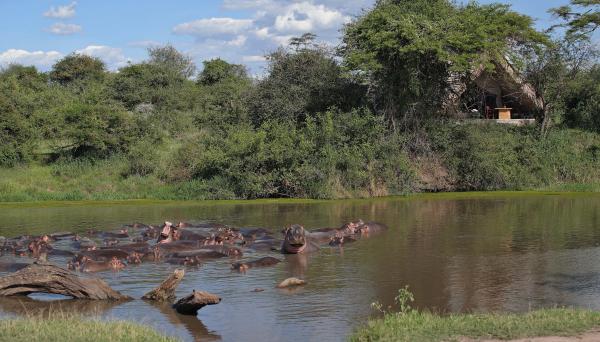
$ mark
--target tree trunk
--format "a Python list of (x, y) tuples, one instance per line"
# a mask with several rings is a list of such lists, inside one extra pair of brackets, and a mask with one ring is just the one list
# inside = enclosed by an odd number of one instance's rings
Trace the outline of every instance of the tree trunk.
[(192, 294), (178, 300), (173, 306), (178, 313), (185, 315), (196, 315), (198, 310), (202, 308), (207, 305), (211, 305), (218, 304), (221, 300), (221, 298), (215, 295), (206, 292), (194, 290)]
[(175, 291), (177, 287), (183, 278), (185, 273), (184, 269), (176, 269), (172, 275), (171, 275), (156, 288), (149, 292), (145, 294), (142, 298), (143, 299), (159, 301), (171, 301), (175, 299)]
[(132, 299), (112, 289), (107, 283), (100, 279), (96, 278), (81, 278), (72, 272), (51, 264), (43, 262), (36, 262), (16, 272), (0, 278), (0, 296), (28, 295), (32, 293), (46, 293), (63, 295), (72, 297), (78, 299), (103, 300), (127, 300)]

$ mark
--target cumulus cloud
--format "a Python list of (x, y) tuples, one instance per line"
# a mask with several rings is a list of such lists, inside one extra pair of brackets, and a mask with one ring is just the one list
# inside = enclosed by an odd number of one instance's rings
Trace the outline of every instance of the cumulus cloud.
[(141, 40), (143, 41), (137, 41), (131, 42), (127, 45), (134, 47), (143, 48), (149, 48), (164, 45), (160, 43), (161, 42), (150, 40)]
[(104, 61), (109, 69), (114, 70), (126, 66), (131, 60), (123, 55), (122, 49), (108, 46), (100, 45), (90, 45), (82, 49), (74, 51), (77, 53), (99, 58)]
[(68, 24), (60, 22), (54, 24), (48, 28), (48, 31), (54, 34), (61, 35), (67, 35), (74, 34), (79, 32), (83, 29), (80, 25), (72, 24)]
[(199, 65), (203, 60), (219, 57), (235, 63), (246, 63), (251, 64), (254, 72), (265, 63), (264, 55), (283, 45), (288, 45), (291, 38), (307, 32), (311, 32), (316, 34), (320, 43), (335, 45), (339, 42), (341, 27), (355, 16), (361, 13), (361, 9), (371, 7), (376, 0), (222, 0), (221, 10), (226, 11), (239, 11), (235, 17), (211, 18), (199, 18), (193, 21), (185, 22), (175, 26), (172, 30), (174, 34), (191, 36), (195, 39), (187, 43), (186, 52), (192, 55)]
[(242, 56), (242, 62), (247, 63), (251, 63), (264, 62), (266, 61), (266, 57), (261, 55), (249, 55), (247, 56)]
[(184, 35), (191, 35), (197, 37), (216, 37), (226, 35), (237, 35), (249, 29), (253, 26), (253, 19), (217, 18), (208, 18), (206, 19), (201, 19), (176, 25), (173, 29), (173, 33)]
[(60, 6), (55, 7), (53, 6), (47, 11), (43, 14), (44, 16), (52, 18), (64, 19), (74, 17), (76, 12), (75, 9), (77, 3), (75, 1), (68, 5)]
[(306, 2), (289, 5), (284, 12), (275, 18), (274, 28), (281, 32), (309, 32), (326, 29), (338, 28), (343, 24), (351, 20), (350, 16), (345, 16), (340, 12), (334, 9), (330, 9), (323, 5), (316, 5)]
[(0, 66), (6, 66), (12, 64), (20, 64), (28, 66), (33, 65), (40, 69), (46, 69), (52, 65), (64, 55), (57, 51), (30, 51), (18, 49), (9, 49), (3, 52), (0, 52)]

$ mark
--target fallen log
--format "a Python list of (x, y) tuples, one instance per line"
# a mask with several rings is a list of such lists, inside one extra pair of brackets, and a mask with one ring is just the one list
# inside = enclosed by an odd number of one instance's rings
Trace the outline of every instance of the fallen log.
[(49, 263), (38, 261), (16, 272), (0, 278), (0, 296), (7, 296), (28, 295), (32, 293), (46, 293), (63, 295), (78, 299), (103, 300), (129, 300), (131, 297), (126, 296), (112, 289), (107, 283), (100, 279), (96, 278), (81, 278), (72, 272)]
[(198, 291), (193, 290), (192, 294), (182, 298), (176, 302), (173, 306), (178, 313), (185, 315), (196, 315), (198, 310), (202, 308), (207, 305), (212, 305), (220, 303), (221, 298), (208, 292)]
[(184, 269), (176, 269), (172, 275), (171, 275), (158, 286), (158, 287), (147, 293), (142, 297), (142, 299), (158, 301), (171, 301), (175, 299), (175, 291), (177, 287), (183, 278), (185, 273)]

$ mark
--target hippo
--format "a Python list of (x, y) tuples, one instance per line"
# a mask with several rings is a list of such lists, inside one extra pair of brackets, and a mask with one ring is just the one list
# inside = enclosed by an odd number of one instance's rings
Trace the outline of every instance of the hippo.
[(231, 246), (221, 245), (206, 245), (201, 247), (201, 249), (204, 249), (216, 251), (223, 254), (234, 257), (242, 256), (243, 254), (242, 250), (239, 248)]
[(269, 240), (259, 240), (254, 242), (247, 245), (250, 249), (257, 251), (276, 251), (280, 249), (282, 244), (282, 241), (277, 239), (271, 239)]
[(116, 232), (101, 232), (100, 235), (103, 238), (109, 239), (112, 238), (129, 238), (129, 234), (127, 229), (123, 229)]
[(204, 235), (200, 234), (187, 230), (179, 228), (175, 230), (175, 236), (176, 240), (183, 240), (198, 241), (202, 241), (206, 240), (209, 236)]
[(115, 247), (102, 247), (98, 248), (101, 250), (106, 249), (116, 249), (124, 251), (129, 253), (133, 252), (144, 253), (148, 252), (150, 248), (149, 244), (145, 242), (136, 242), (138, 243), (133, 243), (124, 245), (120, 245)]
[(109, 260), (115, 258), (122, 260), (126, 260), (129, 255), (129, 253), (125, 251), (116, 249), (95, 249), (97, 250), (84, 251), (80, 252), (76, 258), (81, 259), (81, 257), (86, 257), (92, 260)]
[(314, 252), (319, 250), (319, 247), (309, 239), (303, 226), (298, 224), (294, 224), (286, 229), (284, 233), (284, 240), (281, 248), (281, 252), (285, 254), (294, 254)]
[(179, 233), (177, 228), (173, 226), (172, 222), (167, 221), (166, 220), (161, 228), (161, 229), (156, 242), (159, 243), (169, 243), (175, 241), (179, 239)]
[(84, 257), (82, 264), (81, 262), (80, 270), (83, 272), (99, 272), (108, 270), (119, 271), (127, 266), (116, 257), (111, 258), (109, 261), (95, 261), (88, 258)]
[(203, 260), (201, 258), (196, 256), (197, 257), (186, 257), (182, 258), (176, 257), (168, 258), (164, 260), (167, 263), (175, 265), (192, 266), (199, 266), (201, 265)]
[(340, 247), (348, 243), (351, 243), (356, 241), (357, 240), (350, 236), (345, 236), (344, 234), (340, 233), (339, 233), (334, 236), (331, 239), (328, 244), (333, 247), (334, 246), (340, 246)]
[(273, 266), (282, 261), (278, 259), (273, 257), (265, 257), (251, 261), (245, 262), (241, 262), (232, 264), (231, 269), (241, 272), (244, 272), (251, 268)]
[(241, 228), (239, 232), (243, 237), (246, 240), (254, 240), (258, 238), (262, 238), (266, 236), (270, 236), (271, 232), (263, 228)]
[(28, 244), (28, 248), (29, 252), (31, 252), (33, 258), (40, 258), (41, 254), (46, 254), (48, 251), (52, 249), (52, 248), (49, 243), (50, 239), (49, 236), (45, 235), (44, 236), (37, 238), (36, 238)]
[(50, 238), (55, 241), (60, 240), (64, 240), (71, 239), (77, 234), (70, 232), (58, 232), (60, 233), (56, 233), (50, 234)]
[(167, 257), (181, 258), (190, 257), (195, 257), (203, 259), (211, 259), (227, 257), (228, 255), (219, 251), (215, 250), (207, 249), (195, 249), (197, 250), (192, 250), (177, 252), (168, 255)]
[(374, 234), (379, 233), (388, 229), (386, 225), (380, 223), (374, 222), (366, 222), (368, 223), (364, 223), (356, 228), (356, 233), (361, 235), (362, 236), (367, 236), (370, 234)]
[(76, 254), (72, 252), (67, 250), (57, 249), (53, 248), (48, 251), (48, 255), (57, 256), (64, 256), (71, 257), (75, 255)]

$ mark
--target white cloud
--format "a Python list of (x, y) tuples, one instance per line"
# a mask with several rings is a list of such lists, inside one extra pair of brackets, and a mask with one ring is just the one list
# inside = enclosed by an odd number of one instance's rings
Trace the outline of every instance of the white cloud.
[(137, 41), (131, 42), (127, 45), (134, 47), (145, 48), (155, 47), (163, 45), (159, 42), (151, 40), (143, 40), (141, 41)]
[(266, 57), (261, 55), (250, 55), (246, 56), (242, 56), (242, 62), (249, 63), (264, 62), (266, 61)]
[(173, 29), (173, 33), (184, 35), (190, 35), (198, 37), (213, 37), (225, 35), (238, 35), (253, 27), (253, 19), (217, 18), (208, 18), (206, 19), (201, 19), (176, 25)]
[(132, 59), (125, 57), (121, 49), (113, 47), (100, 45), (90, 45), (80, 50), (76, 50), (76, 53), (82, 54), (99, 58), (104, 61), (109, 69), (114, 70), (126, 66)]
[(364, 8), (370, 8), (376, 0), (222, 0), (221, 10), (226, 11), (237, 11), (236, 16), (217, 18), (204, 18), (176, 25), (172, 30), (174, 34), (192, 36), (194, 39), (180, 45), (195, 58), (196, 63), (200, 65), (203, 60), (220, 57), (234, 63), (249, 63), (257, 71), (265, 62), (264, 55), (283, 45), (288, 45), (291, 38), (307, 32), (315, 33), (319, 43), (335, 45), (339, 43), (340, 29)]
[(52, 18), (56, 18), (63, 19), (74, 17), (76, 12), (75, 9), (77, 3), (75, 1), (71, 3), (72, 4), (61, 6), (55, 7), (53, 6), (47, 11), (43, 14), (44, 16)]
[(223, 8), (227, 10), (237, 10), (257, 8), (265, 7), (269, 5), (274, 1), (271, 0), (223, 0)]
[(41, 69), (46, 69), (52, 65), (64, 55), (57, 51), (30, 51), (18, 49), (10, 49), (0, 53), (0, 66), (5, 66), (11, 64), (33, 65)]
[(67, 24), (60, 22), (54, 24), (48, 28), (48, 31), (54, 34), (61, 35), (68, 35), (80, 32), (83, 28), (79, 25), (73, 24)]
[(283, 14), (277, 16), (273, 27), (280, 32), (310, 32), (323, 29), (339, 28), (343, 24), (351, 20), (351, 18), (334, 9), (330, 9), (322, 5), (316, 5), (306, 2), (290, 5)]

